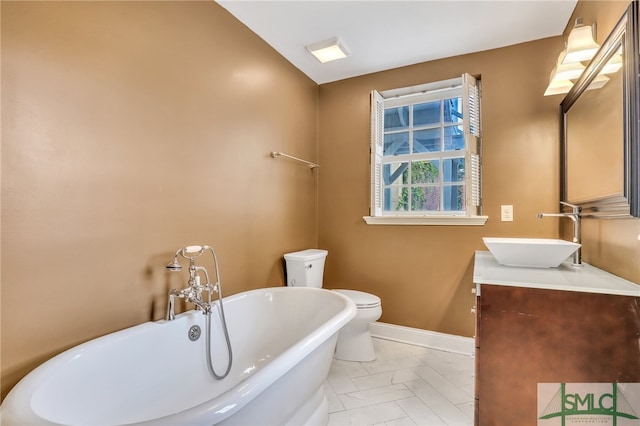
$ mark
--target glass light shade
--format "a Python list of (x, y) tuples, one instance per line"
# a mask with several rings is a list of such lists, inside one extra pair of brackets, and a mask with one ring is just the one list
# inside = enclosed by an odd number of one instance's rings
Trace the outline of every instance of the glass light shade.
[(574, 63), (562, 64), (558, 64), (554, 70), (555, 74), (553, 78), (557, 80), (567, 80), (576, 79), (580, 77), (586, 67), (579, 62)]
[(620, 54), (616, 54), (610, 59), (600, 72), (600, 74), (611, 74), (616, 72), (621, 69), (623, 64), (622, 60), (622, 56)]
[(568, 93), (572, 87), (574, 83), (569, 80), (561, 80), (556, 78), (556, 71), (554, 67), (550, 75), (550, 81), (548, 86), (545, 91), (544, 96), (549, 96)]
[(556, 65), (550, 73), (549, 84), (544, 94), (546, 96), (568, 93), (574, 83), (569, 80), (578, 79), (586, 67), (579, 62), (563, 64), (562, 61), (566, 54), (566, 50), (563, 50), (558, 57)]
[(589, 90), (600, 89), (610, 81), (610, 79), (604, 75), (598, 75), (590, 84), (587, 88), (586, 90)]
[(593, 37), (593, 31), (592, 26), (585, 26), (583, 25), (574, 27), (568, 37), (566, 54), (562, 61), (563, 64), (585, 61), (591, 60), (600, 47), (595, 41)]
[(348, 57), (351, 54), (341, 41), (337, 37), (323, 42), (316, 43), (306, 46), (306, 49), (318, 59), (321, 63), (325, 63), (331, 61)]
[(550, 81), (557, 80), (570, 80), (579, 78), (586, 67), (579, 62), (564, 64), (563, 65), (562, 61), (566, 54), (566, 50), (564, 50), (559, 54), (556, 65), (552, 71)]
[(556, 80), (558, 81), (551, 82), (545, 91), (544, 96), (549, 96), (568, 93), (573, 86), (573, 82), (569, 80)]

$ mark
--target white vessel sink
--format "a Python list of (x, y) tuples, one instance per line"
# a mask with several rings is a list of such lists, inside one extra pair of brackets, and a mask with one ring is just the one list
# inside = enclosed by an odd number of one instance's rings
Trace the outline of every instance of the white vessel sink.
[(492, 254), (500, 264), (508, 266), (535, 267), (557, 267), (576, 251), (580, 248), (580, 244), (558, 239), (516, 238), (499, 238), (483, 237), (484, 243)]

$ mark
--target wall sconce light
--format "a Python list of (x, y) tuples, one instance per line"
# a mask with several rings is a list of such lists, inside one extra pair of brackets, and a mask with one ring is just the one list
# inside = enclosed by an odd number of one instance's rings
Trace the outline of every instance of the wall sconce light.
[[(600, 48), (599, 44), (595, 42), (593, 35), (595, 31), (595, 23), (589, 26), (583, 25), (582, 18), (578, 18), (568, 37), (566, 47), (559, 55), (555, 66), (551, 73), (548, 86), (544, 94), (546, 96), (561, 94), (566, 94), (573, 87), (574, 81), (580, 77), (586, 67), (581, 62), (586, 61), (590, 61)], [(622, 61), (620, 57), (619, 62), (619, 67), (617, 60), (613, 57), (609, 68), (605, 67), (608, 73), (612, 73), (618, 70), (622, 65)], [(600, 80), (599, 76), (590, 84), (589, 89), (601, 88), (610, 79), (606, 78)]]
[(339, 38), (332, 38), (332, 39), (316, 43), (306, 46), (306, 49), (318, 59), (322, 63), (344, 58), (351, 56), (349, 51)]
[(574, 27), (568, 36), (566, 53), (561, 63), (565, 64), (591, 60), (600, 48), (599, 44), (594, 39), (595, 27), (595, 23), (589, 26), (583, 25), (582, 18), (578, 18)]

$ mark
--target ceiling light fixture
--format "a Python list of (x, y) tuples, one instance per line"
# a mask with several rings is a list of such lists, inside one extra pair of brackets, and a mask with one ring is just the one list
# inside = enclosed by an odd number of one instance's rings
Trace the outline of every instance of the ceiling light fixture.
[(336, 37), (328, 40), (312, 44), (306, 46), (306, 49), (318, 59), (322, 63), (344, 58), (351, 56), (349, 51), (339, 38)]

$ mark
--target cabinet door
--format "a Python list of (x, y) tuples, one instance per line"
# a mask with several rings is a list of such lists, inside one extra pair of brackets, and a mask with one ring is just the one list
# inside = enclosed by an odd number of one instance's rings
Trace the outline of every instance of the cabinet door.
[(477, 424), (484, 426), (497, 425), (537, 425), (537, 383), (583, 383), (640, 382), (640, 305), (637, 297), (633, 297), (488, 285), (483, 285), (478, 305), (479, 321), (477, 344), (481, 353), (477, 365)]

